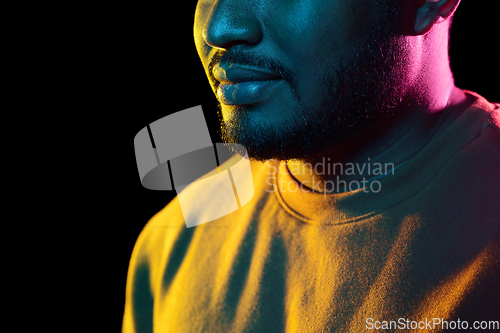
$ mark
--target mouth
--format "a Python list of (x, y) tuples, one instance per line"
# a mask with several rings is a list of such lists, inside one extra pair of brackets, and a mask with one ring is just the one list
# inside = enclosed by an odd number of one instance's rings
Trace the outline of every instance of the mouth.
[(260, 103), (272, 97), (285, 80), (282, 76), (277, 73), (265, 69), (236, 65), (225, 66), (217, 63), (213, 68), (213, 75), (217, 82), (217, 87), (216, 92), (221, 103), (228, 105), (248, 105)]

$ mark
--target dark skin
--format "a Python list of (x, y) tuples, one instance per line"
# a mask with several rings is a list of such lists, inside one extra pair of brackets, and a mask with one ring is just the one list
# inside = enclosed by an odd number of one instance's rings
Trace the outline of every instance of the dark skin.
[[(461, 0), (407, 0), (398, 2), (401, 11), (392, 13), (394, 0), (382, 0), (377, 4), (360, 0), (341, 1), (337, 0), (281, 1), (199, 0), (195, 16), (194, 35), (197, 49), (213, 89), (219, 100), (226, 141), (240, 143), (248, 148), (250, 159), (262, 161), (273, 158), (287, 161), (291, 174), (307, 187), (319, 184), (314, 190), (329, 192), (321, 184), (328, 180), (369, 180), (371, 176), (364, 173), (353, 175), (321, 174), (324, 163), (367, 163), (391, 163), (397, 167), (420, 151), (434, 136), (438, 135), (472, 103), (461, 90), (455, 87), (448, 60), (448, 38), (449, 20)], [(217, 78), (224, 80), (232, 68), (259, 68), (287, 74), (267, 91), (273, 91), (259, 100), (240, 93), (238, 82), (227, 82), (221, 86), (208, 65), (216, 53), (222, 56)], [(239, 62), (237, 55), (244, 53), (264, 58), (283, 66), (266, 66), (250, 58)], [(385, 24), (392, 28), (384, 30)]]
[[(465, 110), (473, 101), (466, 98), (461, 90), (453, 89), (449, 99), (451, 104), (444, 109), (431, 114), (415, 114), (403, 119), (399, 117), (394, 117), (389, 120), (384, 119), (371, 126), (365, 131), (325, 151), (300, 160), (288, 160), (288, 167), (293, 176), (303, 184), (314, 191), (332, 193), (348, 191), (346, 187), (335, 185), (332, 192), (332, 183), (344, 181), (348, 184), (355, 181), (369, 187), (370, 181), (380, 179), (379, 175), (367, 171), (376, 169), (379, 162), (382, 166), (389, 165), (388, 174), (392, 172), (392, 164), (396, 168), (418, 153), (431, 139), (440, 133), (460, 115), (461, 111)], [(356, 174), (342, 174), (338, 172), (328, 175), (322, 170), (323, 164), (327, 169), (330, 162), (330, 170), (334, 170), (334, 163), (341, 163), (345, 166), (349, 163), (359, 164), (361, 168), (365, 167), (361, 173), (356, 168)]]

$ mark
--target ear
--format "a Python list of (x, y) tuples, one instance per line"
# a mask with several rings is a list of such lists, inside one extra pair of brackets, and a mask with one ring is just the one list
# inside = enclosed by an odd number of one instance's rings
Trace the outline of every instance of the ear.
[(404, 7), (404, 14), (405, 22), (404, 27), (406, 35), (414, 35), (414, 36), (426, 34), (434, 25), (445, 21), (454, 13), (460, 2), (460, 0), (402, 0), (405, 2)]

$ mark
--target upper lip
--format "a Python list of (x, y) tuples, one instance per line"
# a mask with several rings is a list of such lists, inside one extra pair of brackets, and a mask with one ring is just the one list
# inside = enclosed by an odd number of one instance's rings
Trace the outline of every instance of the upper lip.
[(269, 80), (282, 79), (283, 77), (276, 73), (265, 69), (258, 68), (239, 65), (232, 65), (216, 64), (213, 68), (213, 74), (215, 79), (220, 82), (227, 82), (236, 83), (252, 81), (264, 81)]

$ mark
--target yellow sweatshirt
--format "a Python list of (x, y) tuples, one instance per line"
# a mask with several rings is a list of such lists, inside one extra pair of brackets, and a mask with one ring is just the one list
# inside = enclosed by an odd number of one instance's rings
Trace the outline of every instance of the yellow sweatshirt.
[[(177, 197), (149, 221), (138, 238), (130, 260), (122, 333), (269, 332), (371, 332), (376, 330), (434, 332), (453, 329), (498, 328), (500, 318), (500, 155), (499, 104), (491, 104), (479, 95), (465, 91), (476, 98), (476, 102), (410, 160), (379, 179), (380, 187), (367, 191), (361, 189), (338, 194), (324, 194), (292, 190), (298, 185), (283, 162), (251, 163), (254, 186), (254, 197), (237, 211), (210, 222), (187, 229)], [(202, 188), (192, 185), (185, 189), (183, 195), (204, 204), (205, 209), (198, 212), (196, 218), (202, 219), (207, 212), (219, 209), (213, 199), (217, 194), (217, 186)]]

